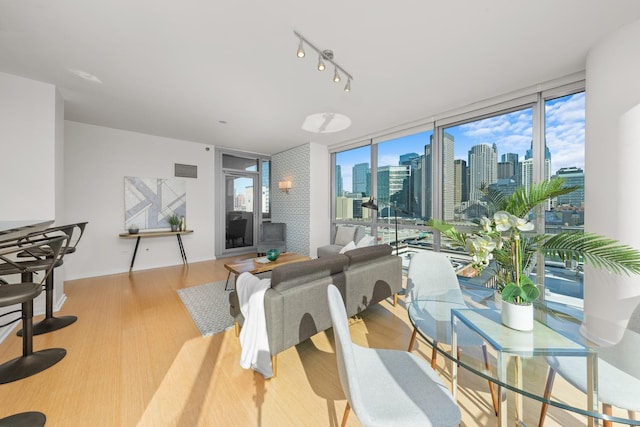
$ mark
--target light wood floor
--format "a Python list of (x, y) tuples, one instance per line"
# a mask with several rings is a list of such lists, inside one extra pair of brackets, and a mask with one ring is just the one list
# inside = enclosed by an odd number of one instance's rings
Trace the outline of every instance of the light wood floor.
[[(47, 414), (47, 426), (187, 426), (294, 427), (307, 426), (335, 427), (340, 424), (346, 401), (339, 382), (333, 349), (333, 332), (328, 331), (280, 354), (278, 360), (278, 377), (270, 380), (239, 366), (240, 345), (232, 329), (212, 337), (202, 338), (175, 290), (226, 278), (225, 259), (173, 267), (71, 281), (64, 283), (68, 299), (59, 315), (78, 315), (78, 321), (65, 329), (34, 337), (34, 350), (60, 346), (68, 351), (61, 363), (41, 373), (13, 383), (0, 385), (0, 418), (21, 411), (37, 410)], [(387, 300), (363, 313), (351, 326), (352, 340), (362, 345), (381, 348), (406, 349), (412, 332), (403, 303), (394, 308)], [(463, 426), (497, 425), (491, 409), (487, 385), (467, 372), (461, 372), (459, 401), (463, 414)], [(585, 426), (585, 420), (552, 408), (545, 426)], [(21, 340), (13, 334), (0, 345), (0, 362), (11, 359), (21, 354)], [(536, 425), (540, 406), (537, 402), (525, 401), (525, 420), (528, 425)], [(414, 351), (428, 360), (431, 353), (426, 343), (419, 341)], [(450, 370), (441, 359), (437, 370), (448, 384)], [(352, 412), (348, 426), (360, 425)], [(538, 373), (543, 382), (545, 371)], [(556, 388), (564, 386), (557, 379)]]

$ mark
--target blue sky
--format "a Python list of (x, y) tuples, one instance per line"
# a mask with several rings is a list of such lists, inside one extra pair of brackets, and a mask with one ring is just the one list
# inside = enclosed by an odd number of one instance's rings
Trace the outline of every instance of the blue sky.
[[(467, 160), (470, 147), (480, 144), (497, 144), (499, 158), (506, 153), (518, 153), (521, 161), (525, 153), (531, 146), (532, 134), (532, 109), (527, 109), (450, 128), (445, 131), (454, 136), (454, 158)], [(546, 141), (551, 154), (551, 169), (553, 175), (560, 168), (573, 166), (584, 168), (584, 137), (585, 115), (584, 92), (546, 102)], [(378, 145), (379, 165), (398, 165), (400, 155), (413, 152), (422, 154), (432, 132), (428, 131), (420, 134), (412, 135)], [(349, 192), (352, 186), (351, 169), (354, 164), (368, 161), (370, 151), (368, 146), (338, 154), (338, 164), (342, 165), (343, 188)]]

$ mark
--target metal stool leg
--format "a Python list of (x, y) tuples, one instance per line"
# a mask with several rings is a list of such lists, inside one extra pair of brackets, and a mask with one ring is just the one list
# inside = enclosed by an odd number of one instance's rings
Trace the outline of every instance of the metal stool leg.
[(0, 384), (4, 384), (28, 377), (44, 370), (52, 366), (64, 358), (66, 354), (66, 350), (61, 348), (57, 348), (42, 350), (37, 352), (33, 352), (33, 326), (32, 322), (33, 310), (33, 301), (32, 299), (22, 303), (23, 339), (23, 355), (0, 365)]

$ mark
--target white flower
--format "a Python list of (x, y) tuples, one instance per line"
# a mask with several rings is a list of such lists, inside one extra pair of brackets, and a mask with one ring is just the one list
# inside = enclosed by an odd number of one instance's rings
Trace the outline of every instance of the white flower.
[(534, 229), (534, 224), (530, 222), (523, 218), (513, 217), (516, 219), (515, 222), (515, 226), (518, 230), (523, 231), (530, 231)]
[(485, 232), (491, 232), (492, 228), (491, 230), (492, 223), (490, 219), (485, 216), (483, 216), (480, 220), (480, 224)]
[(512, 221), (511, 219), (512, 215), (505, 211), (499, 211), (494, 214), (494, 221), (496, 226), (496, 230), (501, 232), (506, 231), (510, 229), (512, 225)]
[(468, 239), (467, 242), (467, 250), (470, 254), (474, 265), (478, 265), (487, 266), (493, 258), (492, 252), (496, 247), (496, 242), (491, 239), (480, 236), (476, 236)]

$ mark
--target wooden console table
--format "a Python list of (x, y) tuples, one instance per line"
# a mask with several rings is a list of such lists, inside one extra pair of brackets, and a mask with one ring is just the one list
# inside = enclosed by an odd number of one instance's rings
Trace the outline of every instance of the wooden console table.
[(134, 264), (139, 244), (141, 238), (149, 237), (176, 236), (181, 254), (182, 258), (184, 264), (188, 264), (186, 253), (182, 242), (181, 235), (193, 233), (193, 230), (186, 230), (184, 231), (154, 231), (135, 233), (120, 233), (119, 236), (120, 238), (131, 239), (136, 238), (136, 242), (135, 247), (132, 258), (129, 271), (132, 271)]

